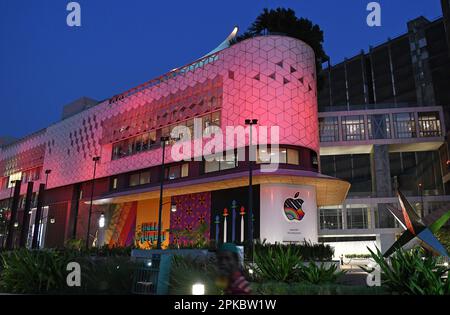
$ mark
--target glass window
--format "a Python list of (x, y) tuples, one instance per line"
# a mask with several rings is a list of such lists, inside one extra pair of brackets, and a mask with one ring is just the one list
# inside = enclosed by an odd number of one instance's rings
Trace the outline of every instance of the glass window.
[(212, 112), (211, 119), (211, 124), (217, 126), (221, 127), (220, 126), (220, 112), (218, 111), (213, 113)]
[(116, 177), (115, 176), (112, 180), (112, 189), (117, 189), (118, 183), (118, 178)]
[(423, 113), (418, 113), (418, 118), (420, 137), (434, 137), (441, 136), (441, 126), (438, 112), (421, 112)]
[(137, 153), (142, 151), (142, 141), (143, 137), (141, 135), (134, 138), (134, 152), (132, 153)]
[(149, 146), (149, 134), (147, 133), (142, 135), (142, 151), (144, 151), (148, 150)]
[(348, 116), (342, 117), (342, 123), (343, 139), (344, 141), (363, 140), (365, 139), (364, 116), (362, 115), (356, 115), (352, 116)]
[(299, 165), (299, 154), (298, 150), (291, 149), (287, 149), (287, 162), (288, 164)]
[(149, 140), (149, 148), (151, 148), (155, 146), (156, 142), (156, 131), (152, 131), (148, 134)]
[(203, 123), (203, 129), (205, 129), (210, 126), (211, 126), (211, 114), (207, 114), (202, 117)]
[(178, 178), (180, 178), (181, 174), (181, 169), (180, 165), (175, 165), (177, 166), (173, 166), (166, 168), (166, 179), (170, 179), (170, 180)]
[(129, 186), (135, 186), (139, 185), (140, 179), (139, 173), (135, 173), (135, 174), (130, 175), (129, 182)]
[(208, 173), (218, 171), (220, 170), (220, 162), (215, 160), (211, 161), (205, 161), (205, 164), (204, 169), (205, 173)]
[(339, 141), (339, 131), (338, 118), (336, 117), (322, 117), (324, 118), (319, 118), (319, 125), (320, 141), (323, 142), (330, 142)]
[(181, 171), (181, 177), (187, 177), (189, 174), (189, 165), (188, 163), (184, 163), (182, 166)]
[(391, 138), (390, 128), (390, 124), (389, 115), (387, 114), (382, 114), (378, 115), (368, 115), (368, 133), (369, 139), (387, 139)]
[(187, 128), (189, 128), (191, 140), (192, 139), (194, 138), (194, 119), (189, 119), (186, 123)]
[(395, 208), (398, 208), (398, 204), (378, 204), (374, 211), (375, 219), (375, 228), (394, 228), (398, 227), (398, 223), (394, 216), (392, 214), (387, 208), (386, 205), (389, 205)]
[(368, 208), (364, 207), (352, 207), (346, 209), (347, 213), (347, 228), (350, 229), (366, 229), (368, 226), (368, 219), (367, 215), (368, 211)]
[(342, 209), (340, 208), (320, 208), (320, 229), (342, 229)]
[(269, 148), (267, 149), (257, 149), (257, 157), (256, 164), (267, 163), (271, 163), (271, 161), (275, 162), (274, 158), (278, 153), (278, 162), (281, 164), (286, 164), (299, 165), (299, 154), (298, 150), (292, 149), (280, 148), (274, 149)]
[(150, 183), (151, 179), (151, 176), (150, 171), (147, 171), (140, 173), (140, 182), (139, 180), (140, 185), (146, 184)]
[(189, 174), (189, 163), (183, 163), (185, 164), (180, 164), (172, 166), (169, 167), (165, 169), (165, 178), (170, 180), (175, 179), (182, 177), (187, 177)]
[(205, 161), (204, 172), (207, 173), (213, 172), (221, 170), (231, 169), (237, 167), (238, 164), (236, 155), (233, 153), (228, 152), (224, 157), (221, 157), (219, 161), (215, 160), (209, 161)]
[(257, 164), (266, 163), (271, 163), (271, 161), (275, 162), (274, 159), (274, 155), (275, 157), (278, 153), (278, 162), (282, 164), (286, 164), (287, 162), (287, 149), (282, 148), (274, 149), (269, 148), (265, 149), (258, 149), (257, 152), (257, 157), (256, 162)]
[(393, 114), (394, 130), (396, 139), (397, 138), (412, 138), (416, 137), (416, 128), (415, 124), (414, 115), (413, 113), (399, 113), (397, 114)]

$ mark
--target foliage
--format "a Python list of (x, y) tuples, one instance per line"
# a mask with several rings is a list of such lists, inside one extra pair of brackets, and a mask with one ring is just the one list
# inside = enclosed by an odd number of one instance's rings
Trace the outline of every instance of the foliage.
[[(314, 244), (307, 242), (300, 244), (267, 244), (264, 242), (255, 244), (254, 259), (254, 274), (250, 277), (260, 281), (274, 281), (290, 283), (295, 282), (326, 283), (331, 283), (336, 281), (343, 273), (337, 272), (337, 268), (334, 264), (328, 268), (323, 264), (316, 266), (317, 261), (331, 260), (334, 252), (330, 246), (321, 244)], [(311, 263), (305, 265), (308, 260)]]
[(326, 268), (323, 263), (319, 265), (311, 261), (308, 265), (303, 265), (301, 268), (297, 268), (298, 276), (302, 281), (313, 284), (335, 283), (341, 276), (345, 274), (345, 271), (337, 271), (337, 265), (333, 264)]
[(13, 293), (46, 293), (63, 289), (66, 285), (66, 265), (75, 258), (72, 252), (67, 251), (62, 253), (52, 250), (33, 251), (23, 249), (19, 250), (1, 253), (1, 268), (0, 285), (6, 292)]
[[(369, 249), (373, 259), (380, 266), (382, 284), (387, 287), (393, 292), (400, 294), (413, 295), (439, 295), (450, 294), (450, 281), (448, 277), (444, 279), (450, 268), (439, 265), (437, 257), (425, 256), (422, 248), (416, 248), (409, 250), (398, 249), (395, 253), (388, 258), (384, 258), (378, 247), (376, 253)], [(368, 272), (374, 271), (363, 267), (361, 268)]]
[(269, 281), (271, 282), (257, 283), (252, 283), (251, 285), (253, 294), (268, 295), (380, 295), (389, 293), (384, 287), (372, 287), (348, 285), (326, 284), (319, 285), (303, 283), (289, 283)]
[(170, 294), (175, 294), (190, 295), (193, 283), (200, 282), (205, 284), (205, 294), (220, 294), (221, 291), (216, 284), (216, 279), (218, 279), (218, 272), (216, 268), (216, 261), (214, 256), (188, 256), (175, 255), (172, 262), (169, 286), (169, 290)]
[(67, 288), (65, 293), (108, 294), (130, 294), (133, 282), (133, 275), (135, 267), (135, 263), (125, 256), (111, 256), (109, 257), (92, 257), (81, 259), (82, 277), (82, 286), (79, 288)]
[(263, 241), (262, 243), (260, 242), (255, 243), (255, 252), (258, 252), (262, 254), (267, 251), (272, 247), (284, 249), (291, 248), (301, 256), (303, 261), (331, 261), (334, 254), (334, 248), (328, 245), (317, 243), (315, 244), (311, 242), (304, 242), (300, 244), (270, 244)]
[(287, 246), (279, 244), (258, 244), (255, 248), (254, 254), (255, 270), (255, 277), (264, 280), (271, 280), (283, 282), (292, 282), (297, 280), (296, 276), (297, 276), (296, 268), (302, 263), (302, 256), (299, 247), (291, 246)]
[[(235, 41), (238, 42), (248, 38), (268, 33), (281, 33), (291, 37), (299, 39), (311, 46), (315, 53), (316, 61), (316, 71), (318, 76), (320, 72), (322, 63), (329, 59), (323, 48), (324, 37), (323, 32), (317, 24), (313, 24), (309, 19), (303, 18), (297, 18), (294, 10), (285, 8), (269, 9), (265, 8), (262, 13), (258, 16), (245, 33), (237, 37)], [(322, 85), (322, 80), (318, 77), (318, 88), (321, 89)]]
[(346, 254), (345, 257), (346, 258), (350, 259), (355, 258), (369, 258), (372, 256), (369, 254)]
[(85, 246), (85, 241), (82, 239), (70, 239), (66, 241), (65, 244), (64, 248), (68, 250), (77, 250), (81, 251)]
[(443, 227), (435, 233), (437, 238), (446, 249), (448, 254), (449, 252), (450, 254), (450, 227)]
[[(77, 294), (81, 293), (98, 294), (125, 294), (130, 292), (134, 265), (130, 260), (128, 248), (106, 248), (86, 251), (76, 249), (54, 250), (50, 249), (36, 250), (21, 249), (2, 253), (0, 257), (0, 287), (4, 292), (13, 293), (53, 294), (62, 293)], [(81, 287), (67, 287), (66, 278), (70, 271), (66, 270), (68, 262), (79, 262), (81, 269)]]

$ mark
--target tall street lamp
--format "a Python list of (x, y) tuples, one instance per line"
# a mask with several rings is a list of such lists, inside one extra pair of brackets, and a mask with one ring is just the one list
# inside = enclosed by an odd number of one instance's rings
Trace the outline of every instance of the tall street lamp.
[(160, 184), (160, 192), (159, 205), (158, 220), (157, 241), (157, 249), (161, 249), (161, 231), (162, 219), (163, 197), (163, 191), (164, 177), (165, 155), (165, 146), (166, 142), (170, 140), (170, 137), (166, 136), (160, 138), (160, 141), (162, 145), (162, 161), (161, 165)]
[(49, 174), (51, 173), (51, 169), (46, 169), (45, 172), (46, 176), (45, 185), (46, 189), (47, 187)]
[[(11, 212), (12, 202), (12, 198), (13, 190), (15, 185), (15, 181), (11, 181), (11, 187), (10, 192), (9, 201), (8, 210), (10, 214)], [(8, 230), (8, 228), (7, 228), (9, 221), (8, 223), (6, 219), (6, 215), (5, 213), (4, 230), (2, 241), (2, 248), (4, 248), (4, 238), (6, 241), (6, 237)]]
[[(37, 229), (37, 233), (38, 237), (36, 246), (39, 248), (40, 241), (41, 236), (40, 235), (40, 223), (42, 219), (41, 216), (42, 216), (42, 212), (36, 210), (35, 219), (35, 229)], [(50, 169), (46, 169), (44, 173), (45, 173), (46, 177), (45, 180), (45, 184), (44, 189), (47, 190), (48, 180), (49, 174), (53, 171)], [(39, 223), (37, 226), (36, 223), (37, 222)], [(42, 192), (45, 194), (45, 191)], [(42, 198), (41, 200), (43, 200)], [(37, 218), (39, 219), (36, 219)]]
[(89, 209), (88, 222), (87, 228), (86, 243), (86, 249), (89, 249), (90, 228), (91, 219), (92, 215), (93, 197), (94, 191), (95, 178), (96, 174), (96, 170), (97, 164), (100, 159), (99, 155), (95, 157), (93, 157), (94, 165), (93, 176), (91, 188), (90, 205)]
[(244, 124), (250, 126), (249, 139), (248, 159), (249, 175), (249, 181), (248, 200), (249, 198), (248, 205), (248, 230), (250, 250), (250, 257), (253, 257), (253, 201), (252, 178), (252, 170), (253, 170), (252, 166), (253, 164), (251, 160), (252, 144), (252, 127), (258, 123), (258, 119), (246, 119)]

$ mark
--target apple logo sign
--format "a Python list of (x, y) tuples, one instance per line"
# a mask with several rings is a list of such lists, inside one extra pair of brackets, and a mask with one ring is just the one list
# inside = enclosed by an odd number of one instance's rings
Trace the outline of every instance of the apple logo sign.
[(302, 206), (304, 202), (304, 200), (296, 197), (300, 196), (298, 191), (293, 198), (289, 198), (285, 200), (284, 205), (284, 211), (285, 215), (289, 221), (301, 221), (306, 213), (302, 210)]

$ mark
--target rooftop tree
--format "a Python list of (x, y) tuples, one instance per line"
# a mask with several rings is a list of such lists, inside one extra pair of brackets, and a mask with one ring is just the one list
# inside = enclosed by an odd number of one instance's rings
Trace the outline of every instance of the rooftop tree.
[(323, 43), (324, 39), (323, 32), (319, 26), (308, 19), (297, 17), (294, 10), (285, 8), (269, 9), (265, 8), (261, 14), (257, 16), (255, 20), (251, 25), (246, 32), (236, 38), (235, 43), (251, 37), (269, 34), (275, 34), (280, 33), (303, 41), (313, 48), (315, 53), (316, 61), (316, 71), (318, 75), (318, 89), (320, 90), (322, 86), (322, 81), (319, 75), (322, 68), (322, 63), (329, 59), (323, 48)]

